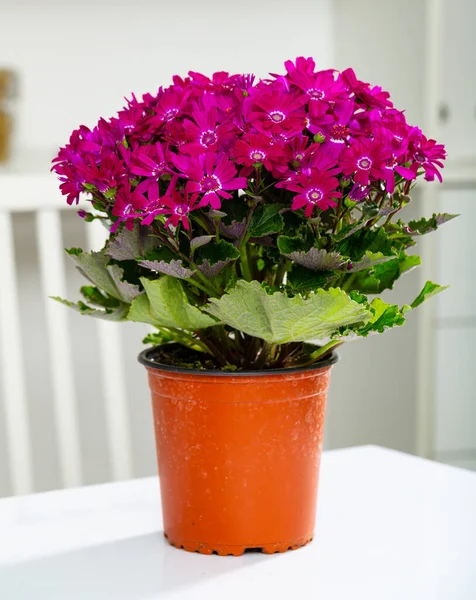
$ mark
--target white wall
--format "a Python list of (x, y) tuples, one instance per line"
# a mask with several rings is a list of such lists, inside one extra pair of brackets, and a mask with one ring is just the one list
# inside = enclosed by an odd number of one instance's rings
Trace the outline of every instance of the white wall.
[[(283, 69), (283, 61), (300, 55), (314, 56), (320, 68), (332, 66), (333, 53), (331, 0), (271, 0), (255, 1), (205, 0), (201, 1), (125, 0), (120, 1), (0, 0), (0, 65), (9, 66), (19, 72), (21, 96), (18, 103), (17, 154), (20, 159), (32, 149), (52, 154), (57, 146), (66, 142), (72, 129), (81, 124), (94, 125), (99, 116), (109, 116), (122, 106), (123, 95), (153, 91), (161, 84), (168, 85), (174, 73), (186, 74), (188, 70), (245, 72), (253, 71), (260, 75)], [(15, 245), (20, 286), (23, 340), (27, 351), (25, 359), (36, 490), (52, 489), (61, 485), (54, 433), (55, 427), (47, 356), (45, 352), (45, 302), (51, 302), (40, 293), (33, 214), (20, 214), (15, 219)], [(74, 342), (71, 349), (75, 364), (85, 483), (109, 480), (110, 468), (105, 431), (105, 413), (99, 385), (97, 342), (93, 321), (70, 311), (69, 316)], [(129, 413), (132, 431), (134, 473), (139, 476), (154, 473), (156, 469), (149, 396), (144, 368), (136, 362), (144, 329), (133, 323), (120, 325), (128, 383)], [(85, 245), (84, 223), (69, 209), (63, 216), (63, 240), (66, 247)], [(5, 449), (5, 421), (0, 400), (0, 496), (9, 494), (10, 486)], [(71, 299), (77, 298), (79, 286), (84, 283), (66, 257), (69, 277), (68, 292)], [(28, 161), (19, 166), (26, 171), (33, 168)]]
[[(122, 97), (133, 91), (141, 93), (169, 83), (173, 73), (185, 74), (189, 70), (255, 71), (259, 76), (282, 68), (283, 61), (298, 55), (314, 56), (319, 67), (354, 68), (358, 77), (388, 88), (397, 107), (407, 109), (408, 120), (420, 125), (426, 120), (423, 73), (425, 66), (425, 0), (305, 0), (179, 1), (125, 0), (120, 1), (0, 0), (0, 64), (17, 69), (21, 80), (18, 113), (17, 143), (21, 150), (35, 148), (53, 153), (79, 123), (94, 125), (100, 115), (108, 116), (122, 106)], [(410, 452), (416, 451), (418, 359), (418, 321), (427, 308), (422, 306), (402, 329), (348, 345), (341, 351), (342, 361), (334, 368), (326, 429), (327, 447), (338, 447), (373, 442)], [(17, 217), (15, 234), (21, 283), (24, 340), (29, 349), (25, 364), (32, 369), (28, 381), (37, 489), (48, 489), (60, 485), (53, 433), (54, 425), (44, 345), (44, 301), (38, 297), (37, 263), (32, 214)], [(110, 473), (104, 430), (104, 409), (98, 386), (97, 354), (93, 323), (71, 312), (70, 318), (75, 342), (72, 350), (77, 366), (77, 383), (86, 482), (107, 480)], [(140, 476), (156, 471), (147, 387), (144, 371), (135, 361), (143, 330), (132, 323), (121, 327), (129, 385), (128, 389), (135, 473)], [(83, 223), (70, 211), (63, 218), (65, 246), (84, 245)], [(416, 295), (421, 284), (418, 272), (409, 273), (398, 285), (392, 299), (405, 303)], [(0, 401), (0, 495), (8, 493), (2, 410)], [(413, 216), (431, 214), (434, 208), (416, 197), (408, 212)], [(70, 297), (76, 297), (81, 281), (68, 262)]]
[[(417, 428), (418, 340), (418, 321), (427, 307), (423, 306), (409, 316), (405, 327), (349, 344), (340, 351), (342, 361), (334, 368), (328, 405), (327, 428), (327, 445), (332, 448), (370, 443), (386, 446), (412, 453), (416, 451)], [(335, 68), (342, 69), (352, 66), (359, 78), (380, 86), (389, 91), (396, 108), (406, 109), (407, 120), (424, 128), (424, 83), (422, 72), (425, 67), (425, 0), (334, 0)], [(399, 303), (411, 302), (423, 286), (417, 269), (402, 278), (388, 297)], [(414, 201), (406, 210), (406, 218), (433, 214), (434, 208), (414, 194)]]
[(66, 141), (71, 131), (81, 123), (91, 126), (97, 122), (99, 116), (110, 116), (123, 106), (122, 98), (132, 92), (139, 94), (156, 90), (159, 85), (168, 85), (174, 73), (185, 75), (190, 69), (210, 73), (216, 70), (228, 70), (232, 72), (254, 72), (263, 77), (269, 72), (282, 70), (284, 61), (297, 55), (314, 56), (320, 68), (328, 67), (332, 63), (331, 16), (331, 0), (173, 0), (0, 0), (0, 63), (19, 71), (21, 93), (18, 118), (18, 144), (23, 147), (53, 147)]

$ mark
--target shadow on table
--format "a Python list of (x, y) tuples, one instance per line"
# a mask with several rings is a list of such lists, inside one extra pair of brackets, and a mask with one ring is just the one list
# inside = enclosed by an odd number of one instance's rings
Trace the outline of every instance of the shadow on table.
[(170, 547), (163, 538), (162, 532), (156, 532), (95, 546), (18, 564), (8, 568), (0, 569), (0, 599), (5, 600), (92, 600), (150, 600), (162, 593), (192, 586), (206, 579), (217, 577), (272, 558), (258, 553), (236, 557), (207, 556), (190, 553)]

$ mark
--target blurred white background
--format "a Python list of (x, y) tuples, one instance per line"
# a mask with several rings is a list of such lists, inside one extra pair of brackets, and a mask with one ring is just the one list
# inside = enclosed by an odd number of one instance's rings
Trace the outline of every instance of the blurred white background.
[[(450, 157), (444, 186), (422, 184), (407, 212), (409, 217), (428, 215), (439, 210), (464, 213), (419, 247), (426, 266), (405, 276), (392, 296), (399, 303), (412, 300), (428, 277), (454, 288), (412, 315), (403, 329), (347, 346), (341, 352), (342, 361), (334, 368), (329, 400), (326, 439), (327, 448), (373, 443), (476, 469), (476, 373), (470, 360), (476, 313), (470, 294), (474, 281), (472, 256), (476, 244), (468, 216), (476, 197), (476, 38), (476, 3), (472, 0), (240, 0), (178, 0), (169, 3), (162, 0), (0, 0), (0, 68), (11, 68), (18, 76), (18, 94), (7, 106), (15, 121), (11, 160), (0, 167), (0, 214), (13, 223), (13, 245), (18, 293), (21, 363), (19, 367), (25, 382), (26, 432), (31, 446), (24, 460), (31, 460), (31, 481), (19, 486), (12, 464), (12, 403), (1, 384), (8, 363), (12, 314), (0, 316), (0, 411), (0, 496), (22, 491), (54, 489), (65, 485), (59, 457), (58, 414), (54, 398), (54, 370), (63, 368), (62, 361), (53, 363), (48, 351), (47, 295), (58, 291), (44, 286), (40, 267), (37, 211), (48, 206), (60, 209), (63, 246), (88, 246), (85, 224), (63, 203), (48, 165), (52, 157), (79, 124), (94, 125), (99, 116), (110, 116), (123, 105), (122, 97), (156, 90), (159, 85), (168, 85), (174, 72), (185, 76), (188, 70), (254, 72), (260, 76), (281, 71), (285, 60), (301, 55), (314, 57), (319, 68), (354, 68), (358, 77), (388, 89), (397, 108), (406, 108), (408, 120), (447, 145)], [(116, 326), (120, 344), (117, 368), (125, 375), (121, 391), (128, 439), (117, 439), (120, 426), (112, 431), (108, 425), (115, 406), (105, 400), (100, 358), (105, 332), (98, 333), (96, 322), (68, 311), (67, 322), (71, 335), (67, 356), (72, 359), (81, 462), (78, 483), (95, 483), (125, 476), (142, 476), (156, 473), (155, 455), (146, 374), (136, 360), (145, 328), (129, 323)], [(81, 279), (65, 257), (68, 298), (77, 298)], [(122, 443), (132, 458), (117, 469)], [(5, 280), (0, 281), (0, 311), (5, 310)]]

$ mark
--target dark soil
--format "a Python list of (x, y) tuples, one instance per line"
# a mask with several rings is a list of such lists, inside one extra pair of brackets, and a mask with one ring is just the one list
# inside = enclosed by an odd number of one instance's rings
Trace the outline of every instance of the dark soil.
[(182, 368), (197, 370), (214, 370), (219, 371), (223, 370), (218, 364), (212, 356), (180, 345), (170, 344), (158, 349), (154, 354), (149, 355), (150, 359), (159, 364)]
[[(230, 365), (226, 367), (221, 367), (214, 357), (210, 355), (181, 345), (177, 343), (167, 343), (160, 347), (156, 347), (153, 352), (148, 353), (148, 359), (155, 363), (177, 368), (191, 369), (196, 371), (239, 372), (243, 370), (238, 367)], [(308, 361), (308, 357), (312, 351), (316, 349), (316, 345), (304, 343), (301, 350), (296, 356), (296, 362), (288, 366), (287, 368), (299, 368)], [(273, 366), (267, 368), (276, 369), (285, 368), (287, 367), (277, 366)], [(314, 363), (317, 368), (320, 362), (326, 362), (326, 359)], [(265, 367), (260, 369), (262, 372), (268, 369)]]

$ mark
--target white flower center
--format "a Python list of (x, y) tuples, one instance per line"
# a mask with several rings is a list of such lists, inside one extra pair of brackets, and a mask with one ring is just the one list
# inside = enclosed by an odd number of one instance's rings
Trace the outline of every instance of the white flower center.
[(323, 199), (324, 194), (323, 193), (320, 189), (316, 188), (312, 188), (307, 191), (306, 196), (307, 199), (309, 203), (314, 204), (318, 202)]
[(280, 123), (284, 121), (286, 117), (286, 115), (281, 111), (275, 110), (277, 111), (271, 111), (268, 115), (271, 120), (276, 123)]
[(250, 159), (255, 160), (253, 161), (259, 162), (263, 161), (266, 157), (266, 153), (260, 150), (252, 150), (249, 155)]
[(188, 213), (189, 211), (188, 207), (184, 205), (177, 205), (173, 210), (176, 215), (184, 215)]
[(203, 132), (202, 133), (200, 137), (200, 144), (204, 147), (208, 147), (215, 144), (217, 141), (217, 137), (214, 131), (212, 130), (207, 130)]
[(164, 119), (167, 121), (169, 121), (175, 117), (175, 116), (178, 112), (178, 108), (171, 108), (164, 112)]
[(365, 156), (360, 158), (357, 162), (357, 167), (362, 170), (368, 170), (372, 167), (372, 162), (370, 158)]
[(322, 100), (325, 96), (325, 92), (322, 90), (314, 88), (309, 88), (306, 93), (313, 99)]

